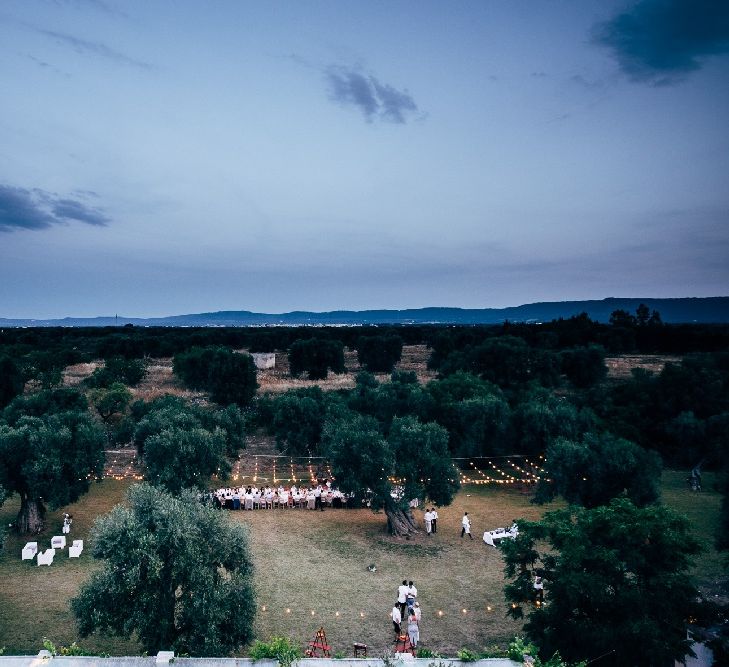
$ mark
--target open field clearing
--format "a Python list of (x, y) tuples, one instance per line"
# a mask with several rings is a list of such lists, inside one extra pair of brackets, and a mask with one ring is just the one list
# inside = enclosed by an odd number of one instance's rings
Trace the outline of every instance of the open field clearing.
[[(467, 486), (459, 493), (451, 507), (441, 509), (437, 535), (430, 538), (420, 535), (408, 542), (386, 536), (384, 515), (365, 510), (329, 510), (322, 512), (288, 509), (230, 513), (231, 519), (250, 525), (258, 605), (256, 631), (260, 639), (283, 633), (304, 644), (322, 624), (334, 649), (350, 655), (353, 641), (368, 643), (372, 656), (390, 648), (393, 634), (389, 616), (398, 583), (405, 578), (415, 580), (423, 612), (421, 645), (450, 655), (464, 646), (475, 650), (510, 639), (521, 627), (504, 616), (502, 559), (499, 552), (480, 541), (482, 531), (506, 525), (518, 517), (536, 518), (545, 510), (530, 504), (528, 496), (514, 489)], [(19, 559), (25, 539), (9, 533), (0, 560), (0, 646), (6, 646), (6, 654), (36, 653), (44, 636), (65, 645), (77, 639), (75, 624), (67, 603), (97, 565), (91, 557), (88, 542), (80, 560), (70, 560), (65, 553), (58, 553), (52, 567), (41, 567)], [(720, 557), (712, 547), (717, 524), (720, 495), (713, 490), (713, 475), (704, 475), (704, 492), (694, 495), (685, 487), (685, 472), (665, 472), (663, 478), (663, 502), (689, 516), (695, 532), (707, 549), (697, 560), (696, 574), (705, 593), (719, 594), (725, 581)], [(60, 529), (62, 512), (66, 509), (74, 515), (72, 539), (87, 539), (93, 519), (121, 500), (129, 482), (105, 479), (74, 505), (48, 514), (48, 529), (36, 539), (43, 548)], [(135, 641), (94, 636), (80, 642), (87, 649), (119, 655), (140, 653)], [(460, 539), (460, 519), (465, 510), (472, 519), (474, 540)], [(0, 509), (0, 519), (7, 525), (19, 507), (15, 496)], [(372, 574), (366, 568), (373, 563), (378, 570)]]

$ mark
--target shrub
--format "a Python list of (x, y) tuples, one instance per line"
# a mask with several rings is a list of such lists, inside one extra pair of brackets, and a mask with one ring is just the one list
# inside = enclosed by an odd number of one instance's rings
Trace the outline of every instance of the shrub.
[(289, 667), (296, 660), (302, 657), (302, 652), (299, 646), (292, 640), (286, 637), (274, 636), (267, 643), (256, 639), (250, 650), (250, 657), (255, 660), (268, 659), (276, 659), (282, 667)]
[(521, 662), (524, 654), (536, 657), (538, 653), (538, 648), (533, 642), (527, 642), (522, 636), (515, 636), (508, 648), (507, 653), (507, 658)]
[(463, 662), (473, 662), (479, 659), (479, 655), (469, 650), (470, 649), (462, 648), (457, 653), (457, 657)]

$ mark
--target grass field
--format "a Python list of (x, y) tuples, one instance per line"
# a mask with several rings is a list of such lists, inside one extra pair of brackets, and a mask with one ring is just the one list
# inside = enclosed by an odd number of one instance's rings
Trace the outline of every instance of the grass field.
[[(504, 616), (502, 563), (500, 553), (479, 540), (483, 530), (506, 525), (519, 516), (537, 518), (543, 510), (530, 504), (528, 497), (513, 489), (468, 486), (461, 491), (452, 506), (441, 510), (437, 535), (429, 539), (421, 535), (409, 541), (392, 539), (384, 533), (385, 516), (365, 510), (328, 510), (323, 513), (303, 510), (281, 510), (231, 513), (231, 518), (250, 525), (258, 603), (256, 631), (260, 639), (283, 633), (305, 644), (322, 624), (334, 649), (350, 655), (353, 640), (367, 643), (373, 655), (390, 647), (392, 632), (389, 616), (398, 583), (404, 578), (415, 580), (423, 610), (421, 645), (450, 655), (462, 647), (477, 649), (507, 641), (521, 627)], [(68, 602), (96, 565), (87, 550), (78, 561), (59, 553), (52, 567), (39, 567), (19, 558), (25, 540), (10, 534), (0, 555), (0, 646), (9, 654), (38, 652), (44, 635), (61, 645), (78, 639)], [(713, 489), (711, 475), (705, 475), (704, 493), (691, 495), (684, 484), (685, 472), (665, 472), (663, 482), (664, 502), (687, 515), (707, 550), (697, 560), (696, 575), (705, 594), (719, 594), (727, 580), (719, 556), (713, 549), (713, 535), (717, 526), (720, 497)], [(73, 538), (87, 538), (93, 519), (120, 501), (129, 482), (105, 479), (70, 509), (74, 516)], [(87, 649), (118, 655), (140, 653), (136, 642), (93, 635), (80, 643)], [(43, 547), (60, 528), (61, 510), (49, 514), (49, 530), (37, 539)], [(473, 520), (474, 542), (460, 539), (460, 518), (466, 509)], [(7, 525), (18, 508), (16, 499), (10, 499), (0, 510), (0, 519)], [(366, 569), (373, 562), (378, 570), (373, 574)]]

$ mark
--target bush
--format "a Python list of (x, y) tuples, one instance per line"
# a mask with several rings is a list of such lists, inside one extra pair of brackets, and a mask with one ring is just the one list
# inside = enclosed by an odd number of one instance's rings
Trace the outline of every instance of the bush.
[(238, 354), (229, 349), (221, 347), (194, 347), (175, 356), (173, 362), (174, 373), (190, 388), (210, 392), (212, 400), (222, 405), (234, 403), (242, 407), (248, 405), (255, 395), (257, 387), (256, 370), (253, 358), (247, 354)]
[(329, 368), (335, 373), (343, 373), (345, 369), (343, 345), (340, 341), (312, 338), (307, 340), (300, 339), (293, 342), (288, 351), (290, 372), (293, 377), (297, 377), (306, 371), (310, 380), (326, 379)]
[(143, 360), (135, 359), (127, 359), (118, 356), (109, 358), (103, 367), (97, 368), (86, 381), (89, 386), (100, 388), (107, 388), (117, 382), (130, 386), (135, 386), (139, 384), (146, 374), (146, 365)]
[(286, 637), (274, 636), (269, 642), (255, 641), (250, 650), (250, 656), (253, 660), (270, 659), (276, 659), (282, 667), (289, 667), (296, 660), (302, 657), (302, 652), (299, 646), (292, 640)]
[(521, 662), (524, 655), (529, 655), (533, 657), (536, 657), (538, 653), (538, 648), (533, 642), (527, 642), (522, 636), (515, 636), (511, 643), (509, 645), (507, 652), (507, 656), (509, 659)]
[(441, 656), (435, 652), (430, 649), (426, 648), (418, 648), (416, 654), (416, 658), (438, 658)]
[(468, 649), (464, 648), (457, 651), (457, 657), (463, 662), (473, 662), (479, 659), (479, 655), (471, 651)]
[(357, 351), (359, 363), (369, 372), (384, 372), (389, 373), (393, 371), (394, 367), (400, 360), (402, 352), (403, 341), (398, 335), (388, 335), (386, 336), (364, 336), (360, 338), (357, 344)]

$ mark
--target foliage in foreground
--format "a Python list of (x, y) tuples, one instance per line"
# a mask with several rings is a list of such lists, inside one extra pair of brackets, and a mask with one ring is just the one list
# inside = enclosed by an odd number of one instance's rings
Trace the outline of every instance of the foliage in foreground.
[(183, 492), (179, 499), (148, 485), (135, 485), (130, 488), (126, 505), (120, 505), (95, 522), (91, 538), (93, 557), (104, 561), (103, 569), (94, 573), (71, 603), (82, 637), (97, 631), (128, 637), (135, 633), (145, 650), (155, 653), (160, 647), (195, 656), (218, 656), (228, 654), (249, 642), (252, 638), (255, 607), (247, 529), (226, 519), (224, 514), (201, 505), (192, 492)]
[(251, 647), (249, 652), (250, 656), (253, 660), (269, 659), (274, 659), (278, 660), (280, 667), (288, 667), (296, 660), (302, 657), (302, 652), (300, 647), (292, 640), (286, 637), (278, 636), (274, 636), (267, 642), (256, 640)]
[[(692, 610), (697, 593), (688, 575), (692, 556), (699, 551), (698, 541), (689, 533), (687, 520), (661, 506), (635, 507), (627, 498), (619, 498), (605, 506), (589, 509), (575, 507), (548, 513), (538, 523), (519, 520), (520, 534), (515, 540), (504, 541), (506, 596), (509, 615), (520, 619), (529, 606), (528, 619), (524, 628), (529, 638), (539, 645), (542, 658), (558, 651), (569, 661), (600, 658), (603, 665), (663, 665), (683, 658), (689, 651), (689, 642), (686, 638), (686, 620)], [(538, 570), (546, 584), (544, 605), (533, 605), (533, 576)], [(537, 541), (546, 546), (543, 551), (537, 550)]]

